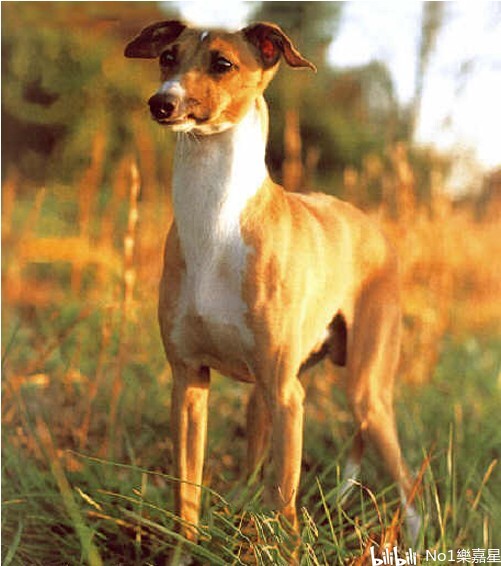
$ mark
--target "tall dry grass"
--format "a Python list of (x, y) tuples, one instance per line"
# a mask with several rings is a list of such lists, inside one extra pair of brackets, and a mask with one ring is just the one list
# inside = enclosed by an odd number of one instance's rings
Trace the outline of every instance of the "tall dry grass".
[[(47, 215), (57, 216), (61, 187), (47, 187), (30, 200), (23, 197), (19, 179), (11, 177), (5, 185), (3, 214), (10, 215), (2, 225), (4, 247), (3, 430), (12, 492), (7, 502), (8, 556), (47, 557), (54, 553), (54, 540), (68, 529), (75, 533), (67, 553), (80, 552), (96, 565), (118, 555), (138, 565), (151, 549), (164, 549), (175, 537), (169, 499), (171, 447), (168, 432), (169, 371), (162, 354), (156, 323), (156, 300), (165, 232), (173, 217), (167, 192), (159, 203), (157, 189), (138, 193), (148, 155), (139, 159), (139, 172), (132, 158), (122, 159), (111, 182), (109, 198), (97, 206), (99, 189), (90, 189), (86, 202), (75, 194), (77, 215), (49, 237), (44, 232)], [(402, 197), (399, 192), (415, 193), (415, 176), (402, 146), (394, 154), (389, 171), (368, 160), (365, 169), (345, 172), (345, 190), (381, 224), (400, 254), (405, 330), (401, 377), (426, 392), (448, 336), (494, 335), (501, 316), (499, 221), (494, 213), (479, 217), (471, 205), (458, 206), (444, 195), (440, 179), (434, 176), (433, 201), (423, 206), (412, 194)], [(312, 564), (323, 563), (321, 557), (343, 556), (350, 563), (364, 564), (370, 545), (400, 538), (401, 517), (395, 496), (373, 492), (364, 484), (359, 485), (360, 499), (347, 512), (337, 507), (334, 478), (349, 442), (343, 434), (351, 421), (329, 380), (306, 376), (307, 422), (313, 432), (305, 443), (306, 472), (302, 498), (304, 526), (303, 544)], [(471, 539), (474, 528), (488, 534), (485, 545), (490, 544), (492, 496), (489, 489), (496, 459), (473, 468), (458, 496), (454, 490), (460, 479), (460, 468), (448, 463), (471, 433), (464, 416), (472, 404), (476, 427), (483, 417), (483, 408), (455, 396), (452, 421), (441, 406), (442, 427), (451, 427), (449, 447), (423, 440), (423, 469), (423, 482), (432, 504), (425, 521), (428, 539), (438, 546)], [(205, 512), (210, 519), (210, 535), (197, 550), (208, 563), (224, 563), (218, 556), (255, 556), (258, 564), (279, 563), (277, 522), (247, 508), (243, 511), (207, 492)], [(215, 380), (218, 434), (212, 435), (212, 456), (207, 466), (208, 482), (227, 495), (230, 476), (239, 474), (243, 390), (238, 386), (227, 387)], [(438, 423), (432, 397), (425, 397), (412, 427)], [(365, 189), (369, 174), (371, 184), (378, 180), (385, 199), (377, 208), (366, 206)], [(323, 435), (333, 427), (333, 414), (340, 437), (335, 445)], [(244, 527), (249, 517), (260, 535), (254, 541)], [(53, 508), (45, 496), (30, 497), (34, 490), (62, 501)], [(99, 178), (97, 156), (85, 178)], [(441, 369), (456, 379), (456, 366), (449, 360), (450, 368)], [(229, 493), (230, 500), (242, 501), (243, 494)], [(236, 440), (230, 451), (227, 441), (230, 434)], [(480, 448), (475, 458), (483, 458), (486, 450)], [(485, 364), (479, 352), (472, 359)], [(26, 477), (14, 470), (30, 470)], [(448, 465), (440, 467), (445, 452)], [(462, 525), (460, 513), (470, 518)]]
[[(133, 302), (153, 304), (159, 277), (164, 236), (172, 219), (168, 189), (162, 202), (157, 202), (159, 191), (151, 189), (139, 199), (138, 176), (149, 170), (153, 156), (147, 151), (141, 158), (140, 173), (131, 158), (123, 158), (116, 171), (110, 197), (100, 211), (97, 206), (105, 137), (97, 134), (93, 147), (92, 158), (75, 194), (78, 212), (76, 234), (73, 226), (49, 237), (40, 233), (42, 208), (59, 189), (48, 187), (39, 190), (31, 202), (17, 198), (19, 178), (12, 176), (4, 183), (3, 234), (4, 259), (3, 272), (4, 301), (11, 310), (29, 305), (39, 308), (79, 296), (121, 311), (123, 320), (129, 320)], [(416, 176), (409, 162), (405, 145), (399, 144), (389, 150), (391, 168), (387, 170), (368, 158), (361, 170), (347, 169), (343, 178), (346, 197), (357, 203), (379, 221), (396, 247), (400, 258), (405, 336), (403, 354), (405, 379), (419, 383), (427, 380), (432, 373), (440, 351), (441, 340), (448, 333), (493, 331), (501, 318), (501, 271), (498, 218), (494, 213), (479, 218), (473, 205), (457, 205), (446, 196), (440, 175), (430, 175), (432, 186), (427, 192), (432, 195), (429, 203), (419, 205), (416, 195)], [(379, 184), (383, 202), (376, 208), (366, 204), (368, 183)], [(57, 274), (63, 264), (69, 268), (70, 281), (61, 281)], [(36, 268), (41, 266), (54, 275), (40, 279)], [(155, 182), (147, 172), (148, 185)], [(82, 278), (87, 281), (82, 290)]]

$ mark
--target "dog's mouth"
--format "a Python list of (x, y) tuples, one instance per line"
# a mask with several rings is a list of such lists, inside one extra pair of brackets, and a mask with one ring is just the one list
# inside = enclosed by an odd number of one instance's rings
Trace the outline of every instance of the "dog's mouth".
[(153, 119), (161, 126), (170, 128), (174, 133), (190, 133), (197, 134), (202, 136), (216, 134), (223, 132), (232, 126), (232, 124), (226, 121), (222, 122), (222, 123), (211, 121), (210, 117), (199, 117), (193, 114), (187, 114), (186, 116), (173, 118), (164, 118), (152, 116)]
[(169, 127), (176, 131), (187, 131), (189, 130), (205, 124), (209, 121), (209, 117), (205, 116), (199, 117), (192, 113), (183, 116), (169, 117), (165, 117), (152, 115), (152, 119), (156, 121), (159, 125)]

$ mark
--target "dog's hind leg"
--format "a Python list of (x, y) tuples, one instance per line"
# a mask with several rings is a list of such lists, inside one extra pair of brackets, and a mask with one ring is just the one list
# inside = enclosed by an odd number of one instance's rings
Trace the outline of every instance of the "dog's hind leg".
[(364, 442), (362, 433), (359, 429), (354, 438), (351, 450), (342, 473), (341, 484), (338, 493), (338, 504), (343, 505), (348, 497), (354, 486), (354, 482), (358, 479), (360, 473), (362, 456), (363, 456)]
[(247, 429), (248, 443), (247, 466), (247, 472), (250, 479), (254, 478), (258, 476), (264, 462), (269, 443), (271, 430), (271, 413), (261, 387), (255, 385), (248, 402), (247, 415)]
[(382, 277), (378, 280), (373, 280), (360, 298), (356, 309), (351, 338), (348, 342), (347, 368), (348, 372), (347, 395), (362, 435), (374, 445), (389, 474), (399, 487), (409, 532), (414, 542), (419, 531), (420, 525), (419, 517), (412, 503), (413, 494), (413, 480), (403, 459), (398, 438), (393, 402), (393, 392), (400, 351), (401, 319), (397, 283), (393, 277)]

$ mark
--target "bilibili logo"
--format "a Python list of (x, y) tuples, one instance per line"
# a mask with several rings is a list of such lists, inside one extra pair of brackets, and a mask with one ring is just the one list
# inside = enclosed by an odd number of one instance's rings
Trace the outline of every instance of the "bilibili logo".
[(380, 557), (376, 557), (373, 546), (370, 550), (372, 566), (392, 566), (417, 565), (417, 553), (412, 550), (411, 548), (406, 552), (404, 557), (399, 557), (398, 549), (395, 545), (392, 550), (386, 549), (382, 552)]

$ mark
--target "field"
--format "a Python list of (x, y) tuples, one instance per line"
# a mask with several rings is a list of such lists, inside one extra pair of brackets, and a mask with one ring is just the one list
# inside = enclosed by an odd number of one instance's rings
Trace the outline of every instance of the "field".
[[(171, 375), (161, 347), (156, 308), (163, 244), (172, 216), (170, 189), (174, 137), (150, 120), (145, 101), (159, 87), (156, 61), (132, 61), (123, 56), (125, 44), (147, 23), (181, 16), (178, 2), (5, 2), (2, 7), (2, 562), (5, 566), (162, 565), (180, 541), (173, 502), (172, 451), (169, 421)], [(483, 181), (467, 148), (459, 156), (417, 146), (413, 142), (420, 96), (417, 88), (413, 108), (399, 101), (389, 69), (378, 60), (356, 68), (333, 68), (327, 58), (328, 48), (343, 23), (341, 2), (253, 2), (253, 20), (280, 23), (318, 67), (318, 73), (295, 73), (284, 65), (266, 93), (272, 119), (267, 160), (273, 176), (294, 191), (306, 186), (341, 196), (373, 216), (394, 243), (400, 256), (405, 333), (395, 402), (403, 452), (416, 476), (416, 502), (423, 519), (415, 563), (501, 563), (501, 366), (501, 175), (493, 172)], [(341, 389), (343, 374), (324, 364), (305, 374), (306, 418), (302, 479), (298, 501), (301, 531), (297, 556), (301, 565), (372, 564), (372, 556), (397, 546), (402, 561), (410, 550), (397, 493), (374, 452), (368, 451), (359, 483), (342, 507), (337, 501), (340, 475), (355, 430)], [(199, 546), (185, 544), (200, 565), (237, 564), (277, 565), (290, 563), (291, 538), (264, 500), (262, 484), (244, 480), (246, 386), (213, 374)], [(422, 42), (415, 50), (421, 54), (421, 83), (426, 83), (426, 60), (432, 59), (434, 42), (429, 17), (449, 3), (423, 3)], [(475, 180), (463, 179), (464, 198), (452, 199), (444, 181), (457, 164)], [(467, 84), (470, 69), (486, 63), (465, 61), (457, 80)]]
[[(170, 371), (164, 360), (156, 319), (156, 293), (164, 234), (171, 217), (168, 197), (160, 202), (140, 197), (141, 180), (131, 159), (123, 162), (107, 203), (100, 202), (98, 189), (91, 193), (96, 205), (77, 204), (66, 187), (54, 184), (27, 198), (14, 177), (5, 182), (3, 195), (2, 472), (3, 479), (2, 546), (3, 564), (36, 565), (88, 564), (129, 565), (162, 564), (177, 540), (173, 510), (169, 421)], [(370, 210), (398, 246), (402, 266), (405, 336), (397, 398), (397, 411), (404, 454), (418, 477), (419, 505), (424, 521), (419, 543), (420, 552), (484, 554), (494, 563), (501, 545), (500, 402), (501, 309), (499, 223), (494, 207), (480, 214), (471, 205), (455, 206), (443, 197), (424, 207), (409, 204), (396, 215), (382, 207)], [(401, 524), (398, 496), (373, 452), (365, 456), (362, 479), (343, 508), (336, 504), (339, 477), (354, 430), (340, 388), (341, 377), (329, 365), (313, 369), (303, 381), (307, 392), (305, 446), (299, 503), (301, 522), (300, 564), (370, 564), (370, 548), (397, 545), (403, 553), (409, 544)], [(191, 550), (201, 564), (287, 564), (286, 534), (273, 514), (261, 506), (261, 489), (244, 482), (246, 387), (215, 374), (212, 387), (207, 460), (200, 545)]]

